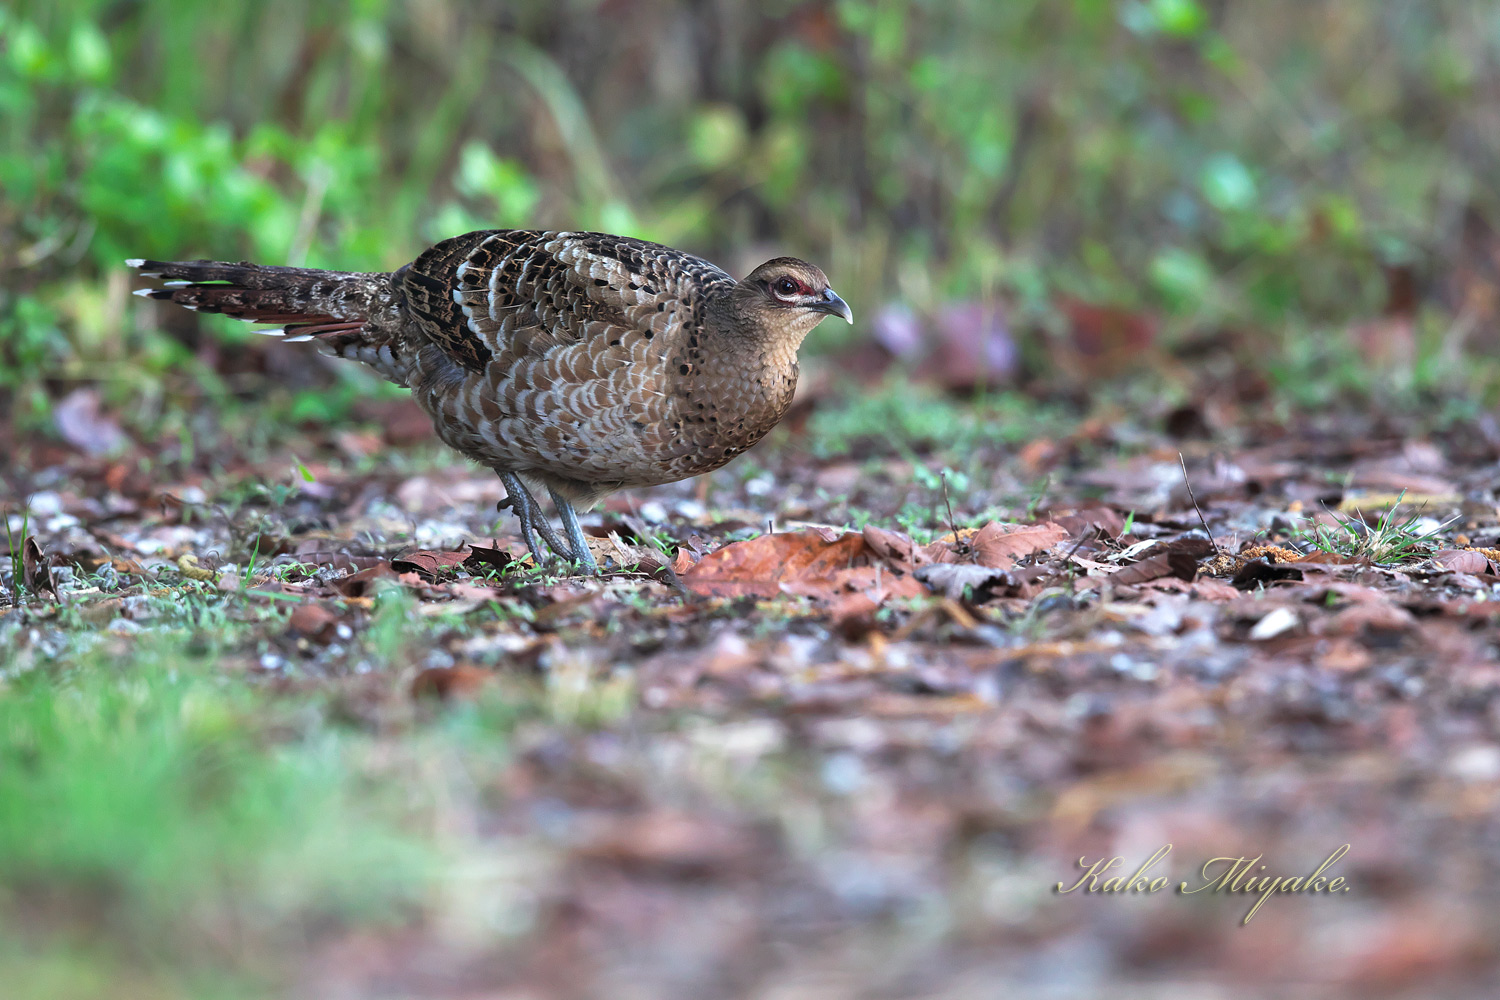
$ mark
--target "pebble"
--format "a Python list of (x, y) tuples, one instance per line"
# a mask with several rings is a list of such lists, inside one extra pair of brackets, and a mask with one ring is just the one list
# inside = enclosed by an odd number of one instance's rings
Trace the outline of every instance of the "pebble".
[(1279, 607), (1266, 614), (1250, 629), (1249, 638), (1253, 641), (1263, 641), (1271, 639), (1299, 625), (1299, 619), (1295, 612), (1285, 607)]
[(1465, 748), (1455, 753), (1447, 762), (1447, 769), (1450, 774), (1462, 781), (1478, 783), (1494, 781), (1500, 778), (1500, 748), (1492, 744), (1481, 744)]

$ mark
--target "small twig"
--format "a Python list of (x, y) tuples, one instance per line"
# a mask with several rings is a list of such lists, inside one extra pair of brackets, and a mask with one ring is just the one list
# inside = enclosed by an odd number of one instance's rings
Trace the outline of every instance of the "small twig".
[(959, 541), (959, 535), (953, 513), (948, 491), (946, 477), (947, 472), (946, 469), (940, 475), (940, 481), (942, 489), (943, 497), (947, 512), (948, 522), (956, 543)]
[(1185, 485), (1191, 502), (1216, 556), (1222, 555), (1194, 495), (1188, 476), (1183, 455), (1179, 451), (1179, 461), (1183, 472)]

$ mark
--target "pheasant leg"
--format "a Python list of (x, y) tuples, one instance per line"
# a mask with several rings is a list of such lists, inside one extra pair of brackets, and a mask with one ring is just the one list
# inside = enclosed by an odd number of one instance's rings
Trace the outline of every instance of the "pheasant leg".
[(561, 518), (573, 552), (573, 561), (582, 565), (583, 569), (590, 574), (598, 574), (598, 565), (588, 545), (577, 516), (576, 511), (570, 501), (549, 486), (549, 492)]
[[(516, 518), (520, 523), (520, 537), (525, 538), (527, 549), (531, 550), (531, 557), (537, 565), (544, 565), (550, 559), (537, 543), (538, 533), (546, 547), (565, 562), (580, 562), (592, 572), (599, 570), (586, 546), (582, 558), (569, 546), (565, 546), (552, 529), (537, 502), (520, 477), (512, 472), (501, 472), (498, 480), (505, 484), (506, 498), (501, 504), (516, 511)], [(578, 519), (574, 513), (574, 523)], [(580, 528), (579, 535), (584, 534)]]
[(544, 553), (538, 542), (533, 526), (534, 512), (534, 501), (517, 476), (512, 473), (502, 472), (498, 473), (507, 492), (507, 498), (497, 503), (497, 509), (502, 510), (508, 507), (514, 511), (520, 526), (524, 541), (535, 563), (540, 567), (545, 561)]

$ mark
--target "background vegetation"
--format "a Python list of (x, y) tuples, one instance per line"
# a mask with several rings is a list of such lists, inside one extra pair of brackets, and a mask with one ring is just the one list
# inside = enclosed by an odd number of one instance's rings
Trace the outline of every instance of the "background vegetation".
[[(866, 342), (882, 306), (894, 302), (922, 314), (959, 299), (1003, 306), (1019, 332), (1030, 372), (1058, 369), (1055, 342), (1082, 335), (1086, 350), (1108, 352), (1058, 304), (1075, 300), (1148, 315), (1168, 347), (1213, 336), (1308, 400), (1368, 386), (1383, 364), (1397, 389), (1493, 393), (1496, 368), (1486, 360), (1500, 344), (1495, 305), (1500, 162), (1500, 11), (1485, 2), (1270, 0), (1247, 5), (1197, 0), (903, 0), (740, 3), (637, 0), (499, 3), (399, 0), (304, 4), (290, 0), (59, 0), (0, 8), (0, 388), (21, 428), (46, 426), (49, 397), (78, 380), (106, 380), (119, 406), (191, 369), (192, 320), (163, 336), (155, 315), (128, 299), (124, 256), (211, 256), (371, 270), (398, 267), (430, 240), (484, 225), (597, 228), (664, 240), (742, 269), (774, 249), (822, 261), (863, 322), (846, 337)], [(1384, 314), (1411, 321), (1372, 345), (1356, 324)], [(203, 373), (178, 391), (213, 388)]]

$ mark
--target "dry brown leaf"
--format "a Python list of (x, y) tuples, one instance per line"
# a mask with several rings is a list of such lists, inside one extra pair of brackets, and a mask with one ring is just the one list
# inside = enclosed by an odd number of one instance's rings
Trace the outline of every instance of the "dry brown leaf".
[(57, 597), (55, 586), (51, 575), (49, 563), (40, 546), (34, 536), (27, 536), (22, 546), (22, 565), (24, 584), (34, 595), (46, 591)]
[(294, 632), (310, 639), (321, 642), (331, 641), (334, 637), (339, 618), (337, 614), (321, 604), (309, 602), (299, 604), (293, 609), (288, 622), (289, 628)]
[(1262, 558), (1255, 558), (1247, 561), (1242, 565), (1231, 581), (1232, 586), (1240, 590), (1250, 590), (1260, 586), (1286, 580), (1299, 581), (1305, 578), (1302, 570), (1279, 562), (1272, 562)]
[(977, 563), (993, 568), (1008, 569), (1016, 565), (1019, 559), (1048, 549), (1072, 536), (1068, 529), (1054, 522), (1031, 525), (1008, 525), (997, 522), (991, 522), (981, 527), (971, 541)]
[(393, 558), (390, 562), (391, 569), (398, 574), (415, 573), (426, 582), (434, 582), (444, 570), (463, 565), (469, 555), (468, 546), (452, 551), (417, 551)]
[(941, 563), (919, 567), (914, 574), (935, 593), (952, 600), (963, 600), (967, 594), (975, 603), (982, 603), (999, 594), (1007, 594), (1017, 589), (1021, 584), (1012, 574), (1000, 569), (972, 564), (950, 563)]
[(1320, 630), (1323, 634), (1353, 636), (1366, 632), (1386, 632), (1395, 633), (1404, 632), (1416, 627), (1416, 618), (1411, 612), (1385, 600), (1379, 603), (1371, 602), (1353, 604), (1336, 612), (1331, 619), (1323, 622)]
[(1190, 583), (1195, 579), (1197, 571), (1197, 559), (1186, 551), (1166, 551), (1122, 568), (1108, 577), (1109, 582), (1119, 585), (1130, 586), (1165, 577), (1173, 577)]
[(351, 598), (367, 597), (372, 593), (378, 580), (398, 580), (398, 575), (392, 568), (390, 563), (383, 562), (377, 565), (331, 581), (328, 586), (338, 593)]
[(707, 555), (680, 577), (690, 591), (706, 596), (727, 597), (755, 596), (770, 597), (783, 593), (783, 584), (824, 580), (830, 593), (841, 588), (835, 581), (837, 573), (856, 564), (868, 565), (872, 555), (862, 535), (850, 532), (841, 534), (831, 529), (814, 528), (800, 531), (769, 534), (729, 544)]
[(872, 551), (882, 558), (897, 564), (922, 564), (930, 561), (925, 551), (915, 547), (911, 539), (905, 534), (885, 529), (872, 525), (867, 525), (863, 530), (862, 535)]
[(1097, 531), (1109, 538), (1118, 538), (1124, 530), (1124, 518), (1111, 507), (1094, 507), (1068, 514), (1053, 516), (1050, 521), (1068, 531), (1073, 538)]
[(463, 663), (448, 667), (433, 667), (424, 669), (412, 680), (411, 693), (414, 698), (434, 697), (445, 700), (452, 698), (470, 698), (496, 679), (493, 672)]
[(1492, 572), (1490, 560), (1480, 551), (1469, 549), (1445, 549), (1434, 554), (1432, 558), (1437, 565), (1452, 571), (1476, 575)]
[(761, 839), (745, 829), (699, 816), (668, 810), (659, 810), (610, 822), (576, 847), (573, 856), (594, 863), (607, 864), (656, 876), (703, 878), (737, 871), (753, 865), (764, 849)]
[(470, 545), (470, 550), (461, 565), (471, 573), (482, 574), (491, 569), (502, 570), (518, 559), (520, 554), (508, 542), (504, 548), (498, 543), (492, 547)]
[(928, 562), (949, 563), (973, 561), (990, 568), (1011, 569), (1021, 559), (1047, 549), (1071, 537), (1069, 530), (1054, 522), (1025, 525), (992, 521), (977, 529), (964, 529), (956, 536), (950, 534), (920, 550)]

